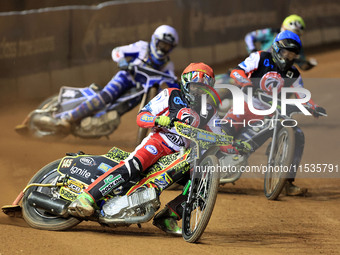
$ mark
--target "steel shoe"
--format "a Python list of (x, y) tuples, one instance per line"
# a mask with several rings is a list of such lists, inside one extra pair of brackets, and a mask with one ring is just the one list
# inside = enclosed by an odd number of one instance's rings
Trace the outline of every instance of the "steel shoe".
[(174, 213), (174, 216), (166, 206), (165, 208), (158, 213), (154, 218), (153, 223), (153, 225), (165, 232), (172, 235), (177, 236), (182, 236), (182, 230), (177, 224), (177, 217)]
[(81, 193), (77, 198), (76, 200), (75, 200), (69, 205), (68, 210), (69, 214), (76, 217), (88, 217), (92, 215), (93, 215), (94, 211), (94, 206), (93, 208), (94, 202), (91, 196), (86, 193)]
[(182, 230), (177, 224), (177, 220), (169, 216), (168, 218), (162, 218), (154, 219), (153, 224), (155, 226), (165, 232), (172, 235), (177, 236), (182, 236)]

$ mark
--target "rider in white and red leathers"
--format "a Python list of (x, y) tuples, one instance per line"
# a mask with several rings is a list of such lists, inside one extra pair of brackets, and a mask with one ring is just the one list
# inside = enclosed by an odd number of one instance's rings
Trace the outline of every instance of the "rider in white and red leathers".
[[(147, 128), (152, 128), (151, 132), (122, 163), (113, 168), (97, 179), (69, 206), (70, 213), (74, 215), (83, 217), (92, 215), (94, 211), (93, 206), (98, 200), (106, 195), (112, 190), (123, 184), (130, 185), (140, 179), (140, 173), (145, 170), (163, 156), (174, 153), (179, 151), (182, 146), (189, 147), (189, 140), (177, 134), (176, 129), (169, 127), (171, 120), (178, 119), (196, 127), (204, 128), (210, 131), (223, 134), (221, 127), (214, 127), (214, 119), (218, 117), (216, 110), (208, 104), (207, 107), (207, 113), (204, 115), (200, 113), (200, 95), (201, 87), (205, 88), (212, 88), (214, 81), (214, 74), (212, 69), (208, 66), (202, 63), (192, 63), (183, 71), (181, 89), (173, 88), (165, 89), (149, 102), (139, 113), (137, 117), (137, 122), (140, 127)], [(166, 231), (160, 224), (167, 225), (161, 220), (170, 220), (174, 225), (178, 216), (176, 213), (177, 208), (173, 208), (174, 215), (170, 215), (170, 213), (158, 215), (155, 225)], [(180, 233), (178, 227), (168, 231)], [(107, 187), (108, 183), (115, 183), (108, 188)], [(163, 191), (160, 186), (158, 192)]]
[[(293, 65), (298, 55), (302, 45), (299, 36), (287, 29), (277, 35), (272, 46), (272, 52), (262, 51), (254, 52), (234, 69), (231, 72), (231, 77), (239, 87), (245, 88), (249, 86), (253, 87), (253, 91), (259, 89), (271, 95), (274, 87), (280, 92), (283, 87), (294, 87), (298, 88), (303, 87), (303, 82), (300, 73)], [(228, 111), (224, 118), (230, 123), (223, 126), (227, 134), (242, 139), (251, 138), (251, 134), (247, 133), (248, 129), (247, 124), (249, 120), (263, 120), (264, 116), (260, 115), (256, 115), (249, 110), (247, 101), (244, 101), (245, 111), (244, 115), (237, 115), (233, 114), (233, 107)], [(321, 113), (325, 113), (324, 109), (316, 104), (310, 99), (306, 104), (312, 109), (312, 113), (316, 118)], [(299, 188), (291, 183), (294, 181), (293, 177), (287, 185), (287, 190), (291, 190), (292, 195), (297, 195), (306, 191)], [(265, 105), (256, 97), (252, 97), (252, 105), (259, 110), (264, 110), (270, 108)], [(227, 153), (237, 153), (237, 149), (232, 146), (224, 148)], [(302, 98), (306, 95), (297, 93), (296, 98)], [(259, 147), (254, 143), (254, 151)]]
[[(173, 27), (166, 25), (162, 25), (156, 29), (152, 36), (150, 43), (145, 41), (139, 41), (132, 44), (115, 48), (112, 52), (112, 60), (118, 63), (118, 67), (121, 69), (96, 96), (83, 103), (73, 110), (64, 114), (60, 117), (62, 121), (67, 121), (64, 123), (62, 122), (59, 124), (67, 126), (67, 122), (75, 122), (84, 118), (105, 107), (105, 104), (112, 103), (124, 93), (132, 87), (136, 87), (139, 77), (134, 78), (132, 74), (128, 70), (129, 64), (136, 65), (148, 66), (174, 76), (174, 64), (170, 61), (169, 54), (178, 44), (178, 36), (176, 31)], [(168, 87), (173, 87), (178, 88), (178, 84), (175, 82), (171, 83), (167, 83)]]

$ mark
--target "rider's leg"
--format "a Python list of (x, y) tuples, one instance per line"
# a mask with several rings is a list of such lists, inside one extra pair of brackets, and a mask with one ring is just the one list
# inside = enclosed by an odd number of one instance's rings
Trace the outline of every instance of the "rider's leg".
[[(303, 152), (303, 151), (305, 140), (303, 132), (297, 127), (296, 127), (294, 131), (295, 131), (295, 140), (296, 138), (295, 145), (295, 152), (293, 164), (297, 167), (300, 163)], [(289, 178), (285, 187), (286, 195), (289, 196), (299, 196), (304, 195), (308, 192), (308, 188), (299, 187), (293, 184), (294, 183), (297, 172), (293, 170), (290, 174)]]
[(106, 104), (114, 102), (120, 95), (135, 85), (132, 81), (129, 75), (126, 71), (119, 71), (97, 95), (90, 99), (82, 103), (74, 109), (61, 116), (60, 121), (75, 122), (84, 118), (105, 107)]
[(182, 235), (182, 229), (177, 225), (177, 221), (178, 221), (182, 218), (183, 210), (183, 206), (182, 204), (186, 201), (187, 197), (188, 196), (181, 194), (167, 204), (166, 205), (164, 209), (163, 209), (154, 217), (153, 224), (154, 225), (160, 229), (165, 232), (173, 235), (180, 236)]
[(175, 152), (165, 145), (163, 140), (158, 133), (151, 133), (130, 155), (125, 161), (113, 168), (97, 179), (74, 201), (73, 201), (69, 207), (70, 214), (80, 217), (91, 216), (94, 211), (93, 207), (97, 201), (108, 194), (115, 188), (121, 185), (130, 185), (130, 186), (138, 181), (140, 177), (140, 172), (142, 172), (157, 161), (161, 157)]
[(94, 208), (97, 201), (101, 198), (107, 195), (110, 191), (119, 186), (124, 185), (128, 185), (130, 181), (132, 182), (138, 178), (138, 174), (141, 170), (141, 164), (137, 158), (133, 157), (132, 159), (123, 161), (115, 167), (111, 169), (104, 174), (98, 178), (82, 193), (78, 196), (76, 200), (72, 202), (68, 208), (71, 215), (83, 217), (90, 216), (94, 213)]
[[(182, 234), (182, 229), (178, 226), (177, 222), (182, 219), (183, 209), (183, 205), (187, 198), (187, 195), (183, 195), (183, 193), (179, 194), (176, 198), (172, 200), (167, 204), (165, 206), (161, 211), (156, 214), (153, 221), (153, 225), (154, 225), (163, 231), (169, 234), (171, 234), (177, 236), (181, 236)], [(177, 183), (184, 186), (188, 183), (188, 180), (190, 180), (190, 172), (187, 172)]]

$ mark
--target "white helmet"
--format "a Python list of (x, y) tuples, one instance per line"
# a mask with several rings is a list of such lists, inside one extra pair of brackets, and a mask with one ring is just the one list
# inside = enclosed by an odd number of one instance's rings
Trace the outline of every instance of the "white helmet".
[(151, 38), (150, 49), (151, 56), (154, 61), (161, 60), (163, 60), (171, 51), (173, 49), (177, 46), (178, 42), (178, 36), (177, 32), (173, 27), (166, 25), (160, 25), (154, 32)]

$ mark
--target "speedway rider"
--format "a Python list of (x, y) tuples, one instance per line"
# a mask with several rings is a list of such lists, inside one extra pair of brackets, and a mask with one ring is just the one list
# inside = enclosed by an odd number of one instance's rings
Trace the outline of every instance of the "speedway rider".
[[(130, 185), (140, 179), (140, 173), (156, 162), (160, 157), (177, 152), (184, 146), (189, 147), (189, 141), (178, 134), (175, 128), (169, 126), (172, 119), (179, 119), (195, 127), (201, 127), (214, 132), (222, 134), (223, 133), (220, 127), (213, 127), (214, 120), (218, 117), (215, 109), (209, 104), (207, 104), (207, 112), (204, 116), (200, 111), (201, 106), (199, 102), (202, 88), (206, 90), (214, 85), (214, 72), (209, 66), (203, 63), (191, 63), (183, 72), (181, 78), (181, 89), (173, 88), (169, 88), (165, 89), (154, 98), (138, 113), (137, 122), (140, 127), (147, 128), (152, 128), (151, 132), (134, 151), (130, 154), (128, 158), (101, 176), (94, 182), (82, 193), (78, 197), (69, 207), (69, 213), (77, 217), (84, 217), (91, 216), (94, 212), (94, 207), (97, 201), (119, 185)], [(176, 220), (181, 219), (181, 205), (185, 196), (181, 195), (172, 201), (159, 213), (155, 216), (154, 225), (166, 232), (174, 234), (181, 235), (181, 230), (178, 226)], [(101, 191), (107, 181), (115, 179), (120, 180), (117, 185), (113, 186), (110, 190)], [(162, 187), (160, 187), (155, 183), (158, 193), (162, 192)]]
[[(136, 82), (132, 75), (128, 70), (129, 64), (148, 66), (174, 76), (174, 65), (168, 55), (178, 44), (178, 35), (176, 31), (173, 27), (166, 25), (160, 25), (154, 32), (151, 38), (151, 43), (141, 40), (129, 45), (114, 48), (111, 55), (113, 60), (118, 63), (118, 67), (121, 69), (96, 96), (84, 102), (74, 109), (63, 114), (58, 119), (57, 124), (67, 130), (70, 126), (70, 122), (76, 122), (104, 108), (107, 103), (112, 103), (124, 93), (131, 88), (136, 86)], [(170, 87), (178, 87), (178, 83), (166, 83)]]
[[(300, 37), (303, 33), (305, 28), (305, 23), (301, 16), (294, 14), (285, 18), (280, 28), (266, 28), (253, 31), (249, 33), (245, 36), (245, 41), (248, 53), (257, 52), (256, 44), (259, 44), (260, 50), (266, 51), (270, 51), (273, 42), (277, 34), (281, 31), (281, 32), (287, 30), (291, 31), (295, 33)], [(312, 58), (307, 60), (303, 52), (303, 49), (300, 50), (299, 58), (295, 62), (301, 70), (305, 71), (310, 69), (317, 65), (316, 60)]]
[[(282, 87), (294, 87), (298, 88), (303, 86), (302, 78), (298, 70), (293, 65), (297, 58), (302, 46), (298, 35), (288, 30), (285, 30), (277, 35), (271, 47), (271, 52), (265, 51), (260, 51), (252, 53), (241, 63), (235, 69), (231, 71), (231, 77), (237, 85), (241, 87), (246, 92), (248, 86), (253, 86), (253, 91), (259, 89), (271, 95), (273, 87), (277, 88), (279, 94)], [(247, 140), (252, 137), (248, 127), (237, 123), (248, 123), (250, 119), (263, 120), (264, 116), (256, 115), (251, 113), (245, 100), (245, 111), (244, 115), (233, 115), (233, 107), (227, 112), (224, 118), (229, 124), (223, 125), (224, 129), (228, 135), (235, 136), (240, 139)], [(298, 187), (293, 184), (294, 178), (288, 180), (286, 187), (286, 195), (301, 195), (307, 192), (307, 189)], [(319, 113), (326, 113), (325, 109), (321, 108), (310, 99), (306, 104), (311, 107), (314, 117), (320, 116)], [(252, 102), (255, 108), (259, 110), (264, 110), (269, 108), (256, 98), (252, 96)], [(228, 153), (237, 153), (237, 149), (233, 148), (233, 146), (229, 146)], [(297, 98), (303, 98), (304, 94), (296, 93)], [(230, 123), (235, 123), (233, 126)], [(258, 148), (252, 148), (255, 150)]]

